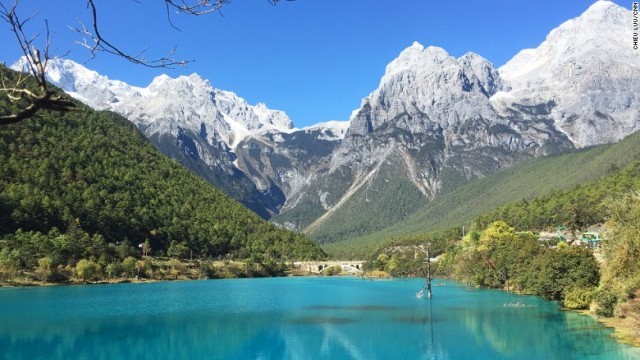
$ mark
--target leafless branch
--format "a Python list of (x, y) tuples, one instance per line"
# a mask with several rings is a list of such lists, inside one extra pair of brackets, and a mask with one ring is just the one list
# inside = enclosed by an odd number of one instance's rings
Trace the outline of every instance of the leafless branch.
[(182, 13), (199, 16), (200, 15), (205, 15), (210, 13), (219, 12), (223, 7), (231, 2), (231, 0), (164, 0), (167, 7), (175, 9), (178, 13)]
[[(90, 60), (96, 57), (99, 52), (103, 52), (122, 57), (132, 63), (152, 68), (172, 68), (175, 66), (184, 66), (194, 60), (174, 59), (176, 49), (175, 45), (165, 56), (153, 59), (145, 58), (146, 48), (135, 55), (122, 49), (108, 40), (100, 31), (99, 18), (95, 0), (87, 0), (87, 6), (91, 13), (91, 26), (87, 26), (78, 20), (79, 26), (73, 29), (82, 35), (83, 40), (76, 43), (88, 49), (91, 55)], [(163, 0), (165, 5), (167, 18), (169, 25), (180, 32), (180, 30), (172, 21), (172, 10), (176, 14), (185, 14), (195, 16), (200, 16), (215, 13), (221, 14), (221, 10), (227, 5), (231, 3), (231, 0)], [(270, 4), (274, 5), (283, 0), (267, 0)]]
[[(16, 11), (20, 0), (14, 0), (13, 4), (10, 8), (0, 2), (0, 19), (7, 23), (21, 48), (26, 63), (24, 67), (30, 75), (20, 74), (17, 80), (10, 81), (4, 73), (0, 73), (1, 88), (0, 93), (4, 93), (11, 102), (18, 105), (18, 110), (14, 113), (0, 116), (0, 126), (19, 122), (34, 115), (41, 110), (68, 111), (76, 107), (73, 103), (64, 99), (49, 89), (45, 76), (46, 67), (50, 58), (49, 50), (51, 39), (48, 24), (45, 20), (46, 32), (46, 37), (42, 53), (34, 44), (39, 35), (28, 37), (25, 33), (25, 26), (35, 15), (29, 16), (25, 20), (21, 20)], [(35, 80), (35, 89), (31, 91), (28, 87), (31, 80)]]
[[(83, 41), (77, 43), (90, 51), (92, 60), (99, 52), (103, 52), (119, 56), (135, 64), (153, 68), (171, 68), (177, 65), (183, 66), (193, 61), (191, 60), (182, 60), (174, 58), (176, 47), (173, 47), (165, 56), (155, 59), (148, 59), (145, 57), (146, 49), (141, 51), (137, 54), (132, 54), (119, 48), (104, 37), (100, 30), (98, 11), (94, 0), (87, 0), (87, 6), (91, 13), (91, 20), (92, 24), (90, 29), (82, 23), (75, 30), (83, 36)], [(166, 8), (168, 22), (174, 28), (180, 30), (171, 22), (171, 10), (181, 13), (197, 16), (205, 15), (211, 13), (218, 12), (231, 0), (164, 0)]]
[[(8, 24), (24, 56), (24, 71), (30, 75), (20, 74), (17, 79), (11, 79), (0, 70), (0, 94), (4, 94), (19, 109), (14, 113), (7, 115), (0, 115), (0, 125), (16, 123), (35, 115), (41, 110), (70, 111), (74, 109), (74, 104), (58, 95), (48, 87), (45, 75), (48, 63), (52, 58), (49, 52), (51, 37), (48, 24), (45, 19), (46, 37), (41, 48), (36, 47), (39, 34), (30, 37), (26, 35), (25, 27), (36, 14), (30, 16), (23, 20), (18, 15), (16, 10), (21, 0), (13, 0), (13, 5), (9, 6), (0, 1), (0, 19)], [(73, 29), (83, 35), (83, 40), (79, 44), (89, 50), (93, 59), (100, 51), (119, 56), (133, 63), (154, 68), (169, 68), (174, 66), (188, 64), (191, 60), (179, 60), (174, 58), (176, 47), (170, 50), (167, 55), (156, 59), (149, 59), (145, 57), (146, 49), (134, 54), (124, 51), (104, 37), (100, 30), (98, 12), (96, 7), (95, 0), (87, 0), (87, 6), (91, 13), (91, 26), (87, 27), (79, 21), (80, 26)], [(212, 13), (220, 13), (223, 7), (229, 4), (232, 0), (164, 0), (169, 24), (177, 29), (171, 20), (172, 10), (177, 14), (185, 14), (195, 16), (200, 16)], [(294, 0), (267, 0), (270, 4), (275, 5), (281, 1), (296, 1)]]
[[(100, 30), (98, 11), (96, 6), (94, 0), (87, 0), (87, 6), (91, 13), (91, 29), (80, 22), (80, 26), (74, 29), (83, 36), (83, 41), (76, 43), (90, 50), (91, 56), (90, 60), (96, 57), (99, 52), (107, 53), (121, 57), (135, 64), (153, 68), (170, 68), (179, 65), (184, 65), (192, 61), (184, 60), (178, 60), (173, 57), (176, 48), (171, 49), (167, 55), (156, 59), (147, 59), (145, 56), (146, 49), (141, 51), (136, 54), (132, 54), (119, 48), (104, 37)], [(201, 7), (208, 4), (210, 0), (198, 0), (198, 3), (202, 3), (205, 5), (197, 5), (179, 7), (178, 4), (171, 5), (187, 13), (197, 15), (206, 13)], [(172, 3), (177, 0), (164, 0)], [(184, 3), (184, 0), (179, 1)]]

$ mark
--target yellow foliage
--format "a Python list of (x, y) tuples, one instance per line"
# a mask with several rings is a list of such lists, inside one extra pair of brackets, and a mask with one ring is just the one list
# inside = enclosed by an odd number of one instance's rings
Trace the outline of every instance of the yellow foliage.
[(485, 230), (481, 232), (478, 247), (478, 251), (486, 251), (492, 248), (496, 244), (507, 239), (512, 239), (515, 235), (515, 230), (511, 227), (504, 221), (497, 221), (490, 224)]

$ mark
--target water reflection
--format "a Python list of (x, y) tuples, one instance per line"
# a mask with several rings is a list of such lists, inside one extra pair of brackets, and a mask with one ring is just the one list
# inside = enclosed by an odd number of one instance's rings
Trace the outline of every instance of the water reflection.
[(238, 348), (242, 347), (264, 328), (268, 319), (244, 318), (214, 318), (174, 317), (164, 318), (147, 318), (97, 319), (72, 320), (62, 323), (43, 323), (6, 327), (4, 323), (0, 329), (0, 348), (2, 348), (2, 358), (11, 359), (63, 359), (76, 358), (99, 359), (126, 359), (130, 358), (169, 359), (205, 358), (226, 359)]
[[(495, 291), (470, 291), (453, 283), (439, 289), (432, 300), (416, 300), (413, 281), (368, 282), (351, 279), (263, 279), (235, 282), (173, 283), (143, 287), (136, 285), (118, 287), (68, 288), (49, 291), (0, 292), (0, 359), (61, 359), (76, 358), (99, 359), (371, 359), (500, 359), (507, 358), (530, 359), (635, 359), (640, 352), (619, 345), (609, 339), (608, 332), (588, 317), (573, 313), (557, 311), (556, 305), (533, 297), (526, 298)], [(513, 303), (524, 301), (533, 307), (503, 307), (504, 303)]]
[(305, 317), (301, 318), (289, 320), (290, 323), (301, 324), (345, 324), (357, 322), (353, 319), (344, 318), (326, 317)]
[(349, 306), (327, 305), (313, 305), (311, 306), (306, 306), (305, 309), (312, 310), (343, 310), (366, 311), (386, 311), (395, 310), (399, 308), (394, 306), (378, 305), (353, 305)]

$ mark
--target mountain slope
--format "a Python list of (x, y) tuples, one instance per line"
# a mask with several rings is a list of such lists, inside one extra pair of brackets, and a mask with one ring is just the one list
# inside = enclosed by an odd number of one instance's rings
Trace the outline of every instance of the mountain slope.
[[(156, 147), (166, 154), (178, 160), (190, 169), (241, 202), (264, 218), (269, 218), (273, 212), (277, 212), (282, 200), (277, 188), (273, 190), (268, 186), (260, 188), (240, 169), (233, 163), (237, 158), (234, 148), (246, 137), (251, 137), (262, 131), (271, 130), (292, 131), (292, 122), (284, 112), (268, 109), (265, 104), (250, 105), (232, 92), (216, 89), (206, 80), (194, 74), (173, 79), (165, 75), (158, 76), (146, 88), (136, 87), (120, 81), (110, 79), (69, 60), (55, 59), (48, 64), (47, 79), (70, 95), (97, 110), (110, 110), (122, 115), (135, 124)], [(12, 69), (20, 70), (26, 68), (24, 58), (13, 64)], [(276, 197), (269, 192), (275, 191)]]
[[(114, 111), (124, 116), (135, 124), (160, 151), (178, 160), (189, 169), (207, 180), (266, 219), (278, 213), (285, 201), (296, 193), (316, 163), (320, 163), (343, 138), (349, 122), (331, 121), (300, 129), (294, 128), (292, 122), (284, 112), (267, 108), (265, 104), (250, 105), (243, 99), (232, 92), (214, 88), (210, 82), (194, 74), (173, 79), (165, 75), (158, 76), (146, 88), (136, 87), (120, 81), (109, 79), (70, 60), (56, 59), (50, 62), (47, 71), (47, 78), (75, 98), (96, 109)], [(25, 69), (24, 58), (12, 66), (16, 70)]]
[[(63, 233), (85, 233), (94, 237), (98, 236), (112, 244), (125, 241), (135, 244), (149, 240), (154, 251), (166, 253), (172, 242), (181, 243), (196, 256), (215, 257), (231, 254), (242, 257), (267, 254), (274, 258), (316, 258), (323, 255), (318, 247), (299, 234), (276, 228), (175, 162), (159, 153), (129, 121), (112, 113), (94, 111), (79, 104), (79, 111), (60, 115), (47, 113), (15, 125), (0, 127), (0, 235), (7, 235), (20, 230), (47, 233), (56, 228)], [(0, 111), (7, 112), (6, 98), (0, 98)]]
[(504, 204), (525, 199), (530, 200), (558, 190), (568, 189), (577, 185), (592, 182), (607, 176), (616, 169), (625, 167), (632, 162), (640, 159), (640, 133), (635, 133), (615, 144), (593, 147), (570, 153), (527, 160), (495, 174), (472, 182), (455, 190), (436, 198), (428, 204), (422, 207), (405, 220), (376, 233), (351, 239), (322, 247), (334, 257), (350, 257), (361, 258), (369, 251), (381, 244), (402, 238), (422, 238), (426, 232), (445, 230), (457, 226), (469, 225), (472, 220), (495, 209)]
[[(313, 214), (328, 212), (318, 219), (308, 218), (298, 225), (313, 238), (327, 242), (344, 240), (350, 236), (374, 232), (403, 219), (420, 206), (472, 179), (489, 175), (524, 159), (573, 149), (573, 145), (564, 134), (556, 129), (544, 108), (531, 109), (533, 116), (501, 116), (493, 109), (490, 97), (503, 86), (498, 74), (489, 62), (475, 54), (468, 54), (458, 59), (449, 55), (443, 49), (423, 46), (417, 43), (402, 52), (398, 58), (389, 64), (378, 89), (364, 99), (361, 109), (355, 113), (344, 139), (318, 177), (302, 193), (303, 199), (286, 203), (276, 221), (293, 217), (299, 217), (298, 213)], [(394, 198), (399, 200), (383, 204), (390, 216), (383, 216), (370, 211), (370, 201), (361, 201), (367, 194), (373, 199)], [(386, 174), (400, 175), (405, 184), (412, 185), (413, 189), (386, 178)], [(318, 197), (326, 194), (323, 205)], [(365, 213), (373, 219), (362, 218)], [(345, 220), (361, 218), (352, 222)]]

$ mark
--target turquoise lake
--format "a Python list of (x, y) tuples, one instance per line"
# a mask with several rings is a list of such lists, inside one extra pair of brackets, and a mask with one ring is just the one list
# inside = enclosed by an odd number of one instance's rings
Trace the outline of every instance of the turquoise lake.
[(520, 296), (499, 291), (471, 289), (457, 283), (445, 281), (433, 288), (434, 299), (417, 299), (415, 294), (425, 282), (419, 279), (371, 280), (340, 277), (336, 278), (288, 278), (246, 279), (33, 288), (0, 288), (0, 358), (7, 359), (640, 359), (640, 350), (617, 343), (610, 337), (610, 331), (586, 315), (558, 310), (557, 303), (546, 302), (537, 297)]

